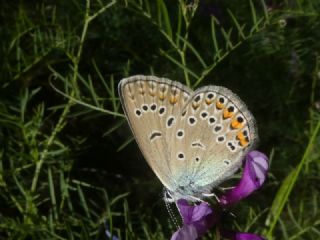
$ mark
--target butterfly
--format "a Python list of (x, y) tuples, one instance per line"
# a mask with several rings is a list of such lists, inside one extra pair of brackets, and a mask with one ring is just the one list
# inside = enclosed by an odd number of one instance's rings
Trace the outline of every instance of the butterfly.
[(137, 143), (149, 165), (166, 189), (166, 201), (175, 201), (182, 198), (193, 202), (198, 201), (211, 194), (211, 190), (232, 176), (241, 166), (243, 157), (254, 147), (258, 139), (258, 135), (255, 120), (245, 105), (238, 96), (225, 87), (217, 86), (205, 86), (193, 91), (181, 83), (164, 78), (153, 76), (136, 75), (121, 80), (118, 86), (119, 94), (123, 109)]

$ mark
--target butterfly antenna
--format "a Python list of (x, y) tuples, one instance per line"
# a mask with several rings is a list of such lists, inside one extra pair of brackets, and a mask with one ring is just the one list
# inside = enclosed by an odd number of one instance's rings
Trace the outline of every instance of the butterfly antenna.
[(174, 224), (177, 229), (181, 228), (180, 227), (178, 223), (177, 218), (176, 218), (172, 209), (170, 205), (170, 202), (168, 201), (166, 201), (167, 197), (166, 196), (167, 194), (171, 197), (170, 193), (166, 190), (165, 189), (165, 202), (164, 200), (166, 208), (169, 214), (170, 218)]
[(165, 203), (166, 207), (171, 219), (173, 222), (176, 228), (179, 229), (180, 227), (178, 223), (177, 218), (176, 218), (170, 205), (170, 203), (166, 202)]

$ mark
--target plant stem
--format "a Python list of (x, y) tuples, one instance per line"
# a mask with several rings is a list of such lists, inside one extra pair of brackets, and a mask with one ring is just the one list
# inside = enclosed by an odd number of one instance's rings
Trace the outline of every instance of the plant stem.
[[(77, 83), (77, 79), (79, 64), (81, 57), (84, 43), (87, 33), (89, 24), (93, 20), (107, 9), (116, 3), (116, 0), (113, 0), (108, 4), (101, 8), (101, 9), (91, 16), (89, 15), (90, 7), (90, 0), (87, 0), (86, 3), (85, 15), (85, 19), (82, 31), (78, 50), (76, 55), (73, 61), (73, 75), (71, 81), (74, 87), (70, 94), (72, 98), (75, 95), (75, 91)], [(53, 130), (41, 155), (40, 160), (36, 164), (36, 168), (31, 187), (31, 192), (35, 192), (36, 190), (39, 177), (43, 164), (48, 154), (50, 146), (52, 145), (58, 133), (64, 128), (65, 124), (65, 120), (69, 111), (71, 107), (75, 102), (70, 98), (63, 110), (60, 116), (56, 125)]]

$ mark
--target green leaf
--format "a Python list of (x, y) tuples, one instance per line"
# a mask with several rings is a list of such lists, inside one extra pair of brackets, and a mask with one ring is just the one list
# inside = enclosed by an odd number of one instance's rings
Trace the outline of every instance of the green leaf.
[(48, 169), (48, 181), (49, 185), (50, 197), (52, 206), (51, 210), (52, 209), (54, 220), (56, 220), (58, 219), (58, 215), (56, 205), (56, 199), (54, 183), (52, 176), (52, 172), (50, 166)]
[(167, 8), (165, 2), (162, 0), (157, 0), (158, 8), (159, 8), (158, 15), (159, 26), (163, 25), (161, 23), (162, 16), (164, 20), (165, 31), (167, 35), (168, 35), (171, 40), (172, 38), (172, 30), (171, 23)]

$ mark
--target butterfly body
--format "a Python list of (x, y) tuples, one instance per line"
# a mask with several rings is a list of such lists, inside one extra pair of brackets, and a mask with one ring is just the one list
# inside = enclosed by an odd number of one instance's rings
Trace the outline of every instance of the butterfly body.
[(180, 83), (164, 78), (138, 75), (121, 80), (119, 84), (119, 93), (123, 108), (134, 136), (147, 162), (160, 180), (168, 190), (173, 200), (182, 198), (192, 201), (202, 199), (204, 194), (209, 194), (211, 189), (234, 174), (241, 165), (243, 156), (254, 146), (258, 138), (255, 121), (243, 102), (236, 95), (226, 88), (217, 86), (206, 86), (193, 91)]

